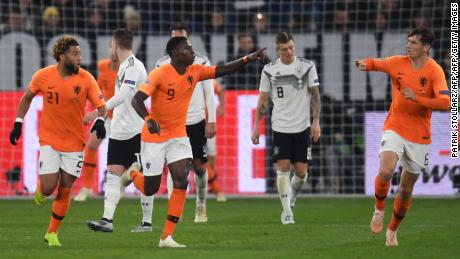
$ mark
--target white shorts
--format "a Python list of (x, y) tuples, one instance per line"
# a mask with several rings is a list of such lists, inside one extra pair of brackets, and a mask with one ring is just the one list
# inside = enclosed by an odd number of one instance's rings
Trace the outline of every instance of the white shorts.
[(216, 138), (215, 136), (212, 138), (208, 138), (207, 141), (206, 147), (208, 156), (216, 156)]
[(143, 174), (146, 176), (154, 176), (161, 175), (162, 173), (165, 162), (168, 164), (184, 159), (193, 158), (190, 142), (188, 137), (183, 137), (181, 138), (174, 138), (164, 142), (158, 143), (147, 142), (141, 141), (141, 162), (143, 170)]
[(394, 131), (388, 130), (383, 132), (381, 139), (380, 149), (379, 153), (386, 151), (393, 151), (398, 155), (401, 166), (408, 171), (414, 174), (419, 174), (424, 171), (425, 171), (428, 165), (429, 144), (419, 144), (407, 141)]
[(54, 149), (51, 146), (47, 145), (45, 146), (40, 146), (39, 165), (39, 175), (57, 173), (61, 169), (66, 172), (76, 177), (80, 176), (83, 163), (84, 151), (78, 152), (61, 152)]
[(105, 124), (104, 124), (106, 131), (106, 136), (110, 136), (111, 122), (111, 118), (107, 117), (105, 121)]

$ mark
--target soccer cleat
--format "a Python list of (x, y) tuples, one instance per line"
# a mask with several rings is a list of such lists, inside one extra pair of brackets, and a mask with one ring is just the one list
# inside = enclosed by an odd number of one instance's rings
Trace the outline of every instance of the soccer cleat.
[(84, 187), (82, 187), (77, 195), (77, 196), (74, 197), (74, 201), (81, 202), (82, 202), (86, 201), (88, 197), (92, 196), (92, 192), (91, 189)]
[(218, 192), (220, 193), (217, 193), (216, 197), (216, 201), (219, 202), (226, 202), (227, 200), (227, 199), (224, 193), (222, 192)]
[(159, 246), (159, 247), (164, 248), (185, 248), (186, 246), (182, 244), (180, 244), (173, 240), (172, 236), (170, 235), (163, 240), (160, 237)]
[(194, 222), (198, 223), (202, 223), (207, 222), (208, 218), (207, 217), (206, 207), (203, 203), (203, 205), (198, 205), (197, 203), (195, 211), (195, 215)]
[(373, 233), (376, 234), (380, 233), (383, 229), (384, 221), (384, 211), (382, 210), (375, 209), (370, 225), (370, 228)]
[(121, 181), (121, 185), (126, 187), (132, 183), (131, 174), (132, 171), (140, 171), (141, 167), (139, 163), (137, 162), (133, 162), (130, 167), (122, 174)]
[(49, 246), (61, 246), (61, 244), (58, 239), (57, 237), (57, 233), (53, 232), (50, 232), (45, 234), (44, 241), (48, 243)]
[(397, 230), (395, 231), (393, 231), (388, 228), (387, 229), (386, 234), (386, 238), (385, 245), (389, 247), (393, 247), (398, 246), (397, 234)]
[(291, 224), (295, 224), (294, 219), (294, 217), (292, 213), (288, 214), (283, 211), (281, 214), (281, 221), (283, 225)]
[(142, 222), (141, 224), (131, 230), (132, 233), (139, 233), (148, 232), (152, 232), (152, 226), (150, 225), (144, 225)]
[(96, 231), (107, 232), (113, 232), (113, 224), (104, 220), (97, 220), (95, 221), (86, 221), (87, 226), (92, 230)]
[(44, 205), (46, 203), (47, 199), (47, 197), (45, 196), (37, 190), (35, 193), (34, 198), (35, 203), (38, 205)]

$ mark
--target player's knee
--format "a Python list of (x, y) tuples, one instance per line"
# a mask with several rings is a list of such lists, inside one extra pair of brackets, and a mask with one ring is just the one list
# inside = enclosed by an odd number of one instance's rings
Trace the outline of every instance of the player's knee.
[(200, 167), (195, 167), (193, 168), (195, 173), (200, 177), (203, 177), (205, 175), (206, 169), (205, 170), (204, 166), (198, 166)]
[(145, 178), (144, 189), (144, 195), (149, 196), (153, 195), (158, 192), (159, 188), (161, 184), (161, 177), (155, 177), (149, 178), (151, 177), (147, 177)]
[(380, 165), (379, 174), (381, 178), (382, 176), (383, 180), (390, 180), (394, 172), (394, 168), (382, 165), (381, 167)]
[(188, 181), (187, 177), (179, 177), (177, 178), (176, 178), (173, 184), (174, 188), (179, 189), (186, 190), (188, 186)]
[(41, 188), (40, 192), (45, 196), (49, 196), (54, 192), (55, 186), (50, 186), (42, 185)]

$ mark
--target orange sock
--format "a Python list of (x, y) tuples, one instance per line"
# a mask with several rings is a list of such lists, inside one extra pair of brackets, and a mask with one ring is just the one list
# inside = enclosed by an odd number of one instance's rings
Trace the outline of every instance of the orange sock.
[(217, 175), (213, 169), (211, 167), (209, 163), (207, 164), (208, 178), (208, 184), (209, 184), (211, 189), (213, 193), (217, 193), (216, 194), (220, 192), (220, 188), (217, 181)]
[(97, 150), (93, 150), (87, 147), (85, 151), (85, 155), (84, 159), (82, 172), (84, 180), (84, 187), (89, 188), (87, 189), (92, 189), (93, 181), (94, 176), (97, 164)]
[(66, 215), (68, 211), (70, 204), (71, 199), (70, 194), (71, 190), (72, 189), (68, 188), (59, 187), (58, 189), (58, 193), (52, 205), (52, 214), (48, 230), (48, 233), (53, 232), (57, 233), (62, 221)]
[(375, 186), (374, 184), (375, 192), (375, 208), (379, 210), (383, 210), (385, 206), (385, 200), (390, 187), (390, 180), (384, 182), (378, 174), (375, 178)]
[(135, 186), (141, 193), (145, 195), (144, 186), (144, 175), (142, 174), (138, 171), (132, 171), (131, 174), (131, 179), (132, 179)]
[(399, 192), (394, 203), (394, 210), (393, 215), (389, 224), (388, 227), (390, 230), (395, 231), (398, 229), (400, 223), (401, 223), (405, 216), (408, 211), (412, 201), (412, 195), (407, 201), (403, 201), (400, 197)]
[(186, 199), (186, 190), (178, 189), (174, 188), (170, 199), (168, 203), (168, 212), (161, 239), (165, 239), (167, 236), (172, 235), (175, 229), (177, 223), (182, 215), (182, 214)]

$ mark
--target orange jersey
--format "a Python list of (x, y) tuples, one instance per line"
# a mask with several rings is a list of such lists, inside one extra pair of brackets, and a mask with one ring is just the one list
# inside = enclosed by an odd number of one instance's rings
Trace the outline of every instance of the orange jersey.
[[(105, 100), (109, 100), (113, 95), (114, 97), (115, 88), (115, 84), (117, 76), (118, 71), (118, 67), (116, 67), (114, 71), (112, 68), (110, 59), (103, 59), (98, 62), (97, 66), (98, 72), (97, 82), (100, 88)], [(113, 111), (113, 110), (109, 111), (108, 112), (108, 117), (112, 119)]]
[(403, 88), (411, 88), (416, 95), (422, 97), (431, 98), (440, 97), (449, 99), (447, 83), (442, 69), (431, 57), (421, 69), (415, 71), (412, 66), (411, 59), (407, 56), (393, 56), (382, 59), (365, 59), (366, 70), (381, 71), (390, 75), (392, 84), (392, 103), (390, 107), (388, 115), (384, 124), (384, 130), (390, 130), (394, 131), (407, 140), (414, 143), (425, 144), (431, 143), (431, 117), (432, 109), (421, 105), (411, 100), (406, 99), (403, 94)]
[(39, 139), (40, 145), (50, 145), (56, 150), (64, 152), (81, 152), (84, 148), (84, 139), (83, 120), (84, 110), (87, 100), (90, 100), (94, 107), (102, 107), (105, 103), (96, 81), (92, 75), (84, 69), (80, 68), (79, 73), (68, 78), (64, 79), (59, 73), (57, 65), (51, 65), (37, 71), (33, 76), (28, 89), (37, 95), (40, 91), (43, 95), (43, 110), (40, 123), (39, 134)]
[(151, 97), (151, 103), (150, 116), (161, 126), (160, 134), (152, 134), (149, 132), (145, 122), (141, 135), (143, 142), (163, 142), (173, 138), (186, 137), (186, 118), (188, 109), (193, 92), (197, 82), (208, 79), (215, 78), (215, 66), (206, 66), (199, 64), (195, 64), (188, 66), (185, 73), (181, 75), (177, 73), (176, 69), (170, 64), (165, 64), (149, 73), (147, 83), (142, 85), (140, 90)]

